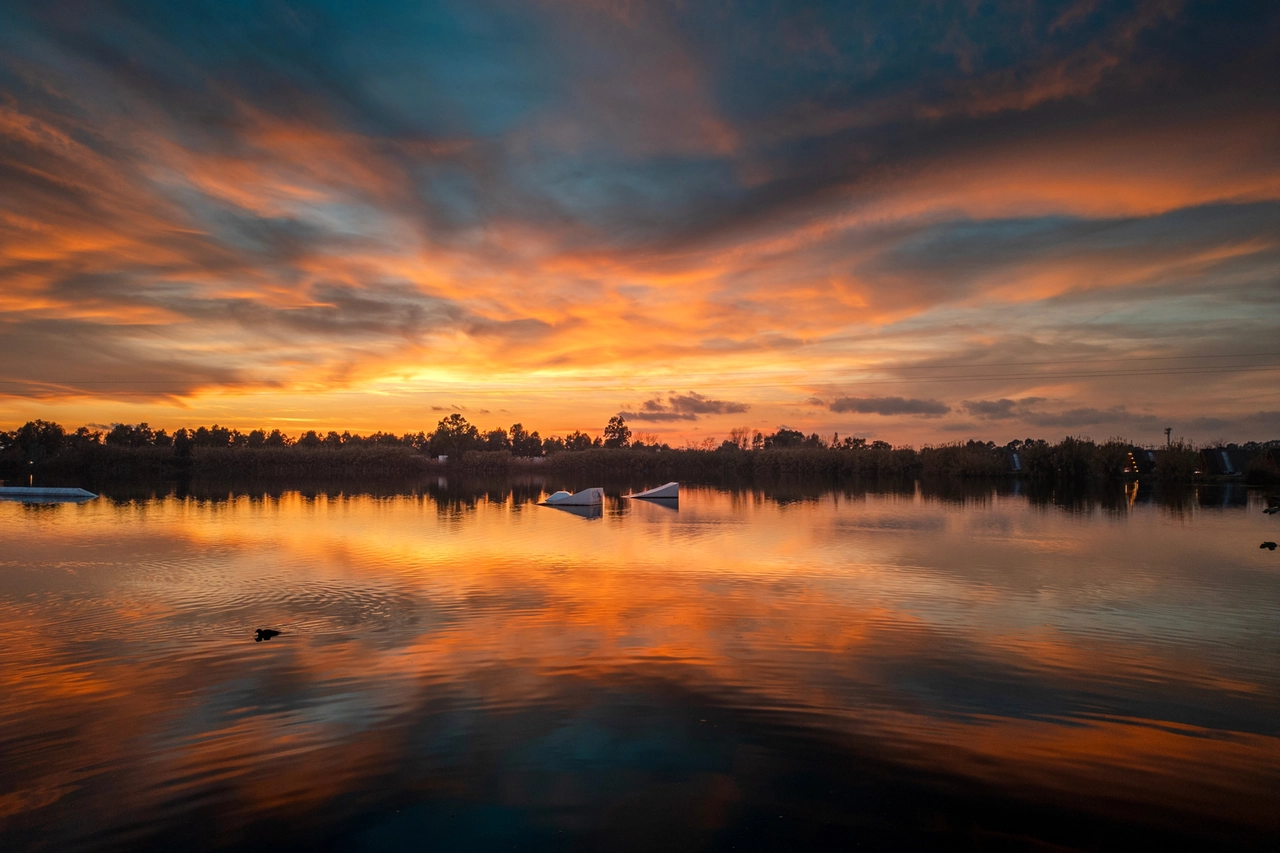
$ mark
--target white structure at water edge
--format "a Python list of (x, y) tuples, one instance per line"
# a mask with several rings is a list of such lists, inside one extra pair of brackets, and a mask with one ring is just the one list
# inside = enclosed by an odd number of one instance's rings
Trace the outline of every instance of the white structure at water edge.
[(643, 499), (678, 499), (679, 495), (679, 486), (678, 482), (670, 482), (662, 486), (638, 493), (623, 496), (624, 498)]
[(563, 490), (553, 493), (540, 503), (551, 506), (594, 506), (603, 504), (604, 494), (603, 488), (595, 487), (572, 493)]
[(0, 500), (4, 500), (39, 503), (81, 502), (97, 498), (97, 495), (86, 490), (78, 488), (15, 487), (6, 487), (0, 486)]

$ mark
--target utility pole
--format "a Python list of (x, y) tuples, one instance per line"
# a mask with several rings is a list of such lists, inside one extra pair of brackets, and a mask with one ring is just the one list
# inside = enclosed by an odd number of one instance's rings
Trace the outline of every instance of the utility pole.
[(1164, 431), (1166, 435), (1166, 446), (1169, 447), (1171, 446), (1171, 435), (1172, 427), (1166, 427)]

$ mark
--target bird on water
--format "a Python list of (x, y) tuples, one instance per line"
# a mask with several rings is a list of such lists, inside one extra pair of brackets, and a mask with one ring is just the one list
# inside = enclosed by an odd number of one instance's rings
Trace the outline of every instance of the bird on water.
[(261, 642), (265, 640), (269, 640), (274, 637), (278, 636), (282, 633), (276, 630), (260, 628), (255, 630), (255, 642)]
[(1260, 544), (1260, 548), (1266, 549), (1271, 551), (1275, 551), (1277, 547), (1277, 542), (1267, 541)]

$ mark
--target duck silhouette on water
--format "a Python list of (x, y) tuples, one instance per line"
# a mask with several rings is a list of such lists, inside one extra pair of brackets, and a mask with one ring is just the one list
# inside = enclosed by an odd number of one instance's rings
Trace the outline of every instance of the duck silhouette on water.
[(261, 642), (265, 640), (269, 640), (274, 637), (279, 636), (282, 632), (272, 629), (260, 628), (255, 630), (255, 642)]
[(1266, 541), (1260, 544), (1260, 548), (1266, 549), (1271, 551), (1275, 551), (1277, 547), (1277, 543), (1270, 541)]

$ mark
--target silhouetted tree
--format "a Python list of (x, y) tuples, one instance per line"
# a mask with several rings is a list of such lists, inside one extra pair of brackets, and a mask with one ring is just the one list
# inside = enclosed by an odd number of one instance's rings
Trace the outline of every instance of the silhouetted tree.
[[(87, 427), (81, 426), (76, 431), (65, 438), (64, 446), (82, 450), (91, 447), (96, 447), (102, 443), (102, 432), (95, 430), (91, 430)], [(156, 435), (162, 435), (164, 431), (162, 430)]]
[(741, 427), (739, 428), (731, 429), (729, 439), (738, 449), (747, 450), (751, 448), (751, 432), (749, 428)]
[(231, 444), (232, 433), (230, 429), (215, 424), (209, 428), (202, 426), (198, 427), (191, 436), (194, 446), (224, 448)]
[(530, 457), (541, 457), (544, 453), (544, 443), (538, 431), (534, 430), (529, 433), (527, 438), (523, 445), (524, 448), (523, 455)]
[(483, 449), (489, 451), (498, 451), (511, 450), (512, 446), (511, 442), (505, 429), (499, 428), (485, 433)]
[(607, 448), (625, 448), (629, 446), (632, 433), (626, 423), (624, 418), (619, 415), (612, 416), (604, 429), (603, 446)]
[(297, 440), (297, 446), (304, 448), (318, 448), (322, 445), (322, 441), (316, 431), (312, 430), (308, 430)]
[(574, 451), (589, 449), (594, 446), (600, 446), (600, 439), (594, 440), (586, 434), (576, 430), (564, 439), (564, 446), (566, 450)]
[(273, 429), (266, 437), (264, 441), (264, 447), (284, 447), (290, 445), (292, 442), (287, 435), (283, 434), (279, 429)]
[(132, 432), (132, 427), (127, 424), (120, 423), (113, 426), (105, 436), (104, 443), (109, 446), (127, 447), (131, 446)]
[(265, 431), (260, 430), (252, 430), (247, 437), (247, 447), (254, 449), (260, 448), (264, 446), (266, 435)]
[(192, 455), (192, 450), (194, 443), (188, 429), (182, 428), (175, 432), (173, 439), (174, 456), (180, 460), (190, 460)]
[(15, 431), (13, 440), (27, 461), (40, 462), (56, 454), (63, 447), (65, 439), (65, 430), (57, 423), (38, 420), (28, 422)]
[(478, 428), (472, 425), (460, 414), (455, 412), (440, 420), (436, 430), (431, 436), (430, 451), (431, 455), (442, 455), (459, 456), (469, 450), (479, 449), (482, 443)]
[(764, 449), (776, 449), (798, 447), (802, 445), (805, 440), (803, 433), (799, 431), (780, 427), (777, 432), (764, 437)]
[(117, 424), (105, 435), (105, 443), (112, 446), (135, 448), (153, 445), (155, 435), (146, 422), (133, 426), (126, 424)]
[(513, 455), (524, 457), (539, 457), (543, 455), (543, 441), (536, 431), (531, 433), (527, 432), (521, 423), (512, 424), (510, 435)]

